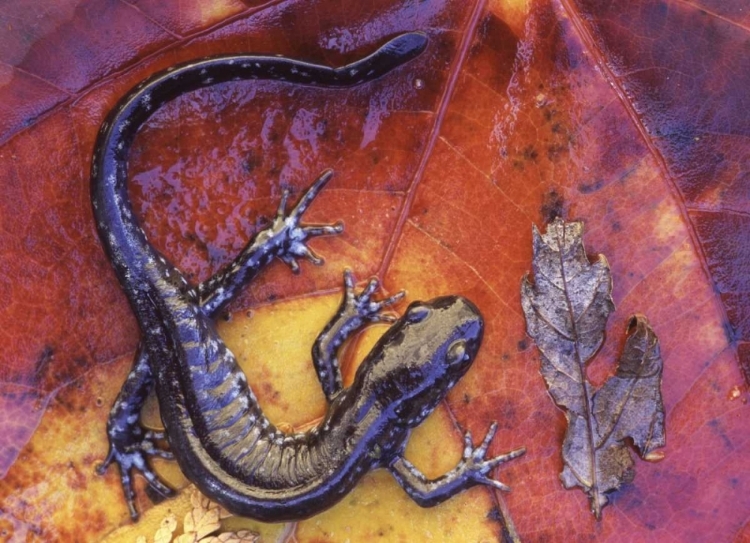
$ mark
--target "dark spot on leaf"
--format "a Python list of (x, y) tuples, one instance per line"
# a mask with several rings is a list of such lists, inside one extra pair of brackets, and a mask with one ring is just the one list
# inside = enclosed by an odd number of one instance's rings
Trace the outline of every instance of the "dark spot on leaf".
[(738, 344), (737, 350), (738, 352), (738, 358), (741, 372), (745, 380), (746, 385), (750, 386), (750, 344), (743, 342)]
[(152, 489), (151, 485), (145, 485), (145, 493), (154, 504), (159, 504), (169, 498)]
[(603, 182), (601, 179), (594, 182), (588, 183), (580, 183), (578, 186), (578, 190), (583, 194), (589, 194), (598, 191), (603, 186)]
[(523, 339), (519, 341), (517, 345), (519, 351), (525, 351), (528, 347), (528, 341), (527, 339)]
[(518, 541), (518, 537), (511, 534), (503, 515), (499, 508), (496, 506), (488, 511), (486, 518), (491, 521), (495, 522), (501, 526), (501, 536), (500, 541), (503, 543), (513, 543)]
[(478, 26), (477, 31), (476, 30), (478, 36), (483, 39), (487, 37), (491, 28), (492, 23), (495, 18), (492, 14), (486, 14), (482, 19)]
[(39, 380), (46, 371), (51, 361), (54, 357), (54, 351), (53, 347), (49, 346), (45, 346), (40, 354), (37, 359), (35, 364), (34, 375), (35, 380)]
[(529, 160), (534, 161), (538, 158), (538, 153), (534, 147), (533, 145), (530, 145), (525, 148), (524, 147), (523, 153), (522, 153), (525, 160)]
[(709, 428), (720, 438), (725, 448), (730, 450), (734, 450), (734, 446), (730, 438), (727, 436), (723, 426), (719, 420), (714, 418), (707, 423)]
[(486, 516), (486, 518), (492, 521), (497, 522), (502, 524), (503, 523), (503, 519), (502, 515), (500, 511), (497, 507), (492, 507), (489, 511)]
[(725, 336), (727, 340), (730, 344), (734, 344), (737, 339), (737, 335), (734, 328), (730, 322), (725, 320), (722, 324)]
[(243, 161), (242, 162), (242, 169), (245, 173), (250, 174), (261, 162), (259, 158), (255, 155), (254, 151), (251, 150), (246, 153)]
[(544, 195), (541, 209), (542, 220), (548, 224), (558, 217), (562, 218), (564, 214), (564, 201), (562, 196), (554, 189), (553, 189)]
[(516, 427), (518, 422), (517, 420), (517, 413), (515, 405), (513, 402), (506, 400), (498, 400), (494, 407), (493, 411), (500, 414), (499, 421), (498, 421), (502, 428), (512, 429)]

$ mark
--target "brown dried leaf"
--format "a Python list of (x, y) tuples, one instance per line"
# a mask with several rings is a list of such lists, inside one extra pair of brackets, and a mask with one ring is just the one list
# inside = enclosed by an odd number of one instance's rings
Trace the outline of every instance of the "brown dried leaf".
[(590, 496), (592, 512), (599, 518), (608, 500), (606, 495), (634, 477), (632, 458), (624, 440), (631, 438), (643, 458), (665, 444), (663, 405), (660, 392), (662, 364), (658, 340), (645, 317), (636, 314), (630, 321), (626, 343), (615, 374), (598, 390), (586, 379), (586, 366), (603, 343), (606, 321), (614, 306), (611, 297), (612, 282), (607, 261), (601, 254), (592, 265), (586, 256), (582, 240), (583, 223), (566, 223), (558, 217), (543, 236), (533, 229), (533, 261), (534, 285), (525, 277), (522, 284), (522, 302), (527, 324), (527, 332), (535, 341), (541, 353), (541, 372), (555, 403), (566, 411), (568, 426), (563, 446), (564, 469), (560, 477), (566, 489), (579, 486)]
[(582, 242), (582, 222), (565, 223), (557, 218), (548, 228), (544, 237), (533, 227), (533, 258), (534, 286), (525, 278), (522, 285), (522, 303), (526, 317), (528, 335), (532, 336), (542, 354), (541, 371), (548, 385), (549, 391), (556, 403), (572, 413), (583, 417), (588, 410), (589, 386), (584, 377), (584, 367), (602, 345), (607, 318), (614, 307), (611, 297), (612, 282), (608, 263), (602, 254), (594, 264), (589, 264)]

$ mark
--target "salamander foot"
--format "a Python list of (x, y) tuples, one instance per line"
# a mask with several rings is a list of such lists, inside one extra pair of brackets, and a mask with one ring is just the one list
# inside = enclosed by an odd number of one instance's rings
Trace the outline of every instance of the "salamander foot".
[(147, 461), (148, 457), (159, 457), (167, 459), (174, 459), (173, 454), (169, 451), (156, 447), (155, 440), (165, 439), (162, 432), (144, 431), (138, 426), (134, 426), (125, 438), (125, 433), (119, 432), (114, 436), (110, 431), (110, 446), (108, 454), (104, 461), (96, 469), (98, 474), (103, 475), (111, 464), (117, 464), (120, 472), (121, 483), (131, 518), (135, 521), (138, 520), (139, 515), (135, 505), (135, 495), (132, 485), (132, 476), (134, 472), (141, 474), (156, 493), (166, 498), (175, 495), (175, 491), (167, 486), (150, 467)]
[(467, 489), (480, 484), (506, 491), (511, 489), (502, 483), (489, 477), (490, 471), (500, 464), (522, 455), (526, 452), (523, 448), (486, 460), (485, 456), (497, 429), (497, 423), (492, 423), (487, 435), (478, 447), (474, 447), (471, 434), (467, 432), (464, 439), (465, 444), (462, 459), (454, 469), (442, 476), (435, 479), (429, 479), (400, 454), (395, 456), (392, 463), (388, 468), (398, 483), (416, 503), (424, 507), (432, 507)]
[(306, 245), (306, 240), (316, 236), (337, 234), (343, 232), (343, 226), (341, 222), (325, 225), (300, 225), (300, 219), (311, 203), (333, 175), (333, 170), (327, 169), (320, 175), (287, 216), (285, 207), (289, 196), (289, 190), (285, 189), (273, 224), (270, 230), (274, 233), (283, 234), (281, 251), (277, 256), (290, 267), (294, 273), (299, 273), (297, 258), (305, 258), (316, 265), (322, 265), (324, 261)]
[(355, 280), (351, 270), (345, 269), (344, 274), (345, 294), (337, 318), (342, 319), (355, 319), (352, 328), (355, 329), (367, 322), (394, 322), (398, 319), (395, 316), (381, 313), (386, 308), (401, 300), (405, 295), (405, 291), (400, 291), (389, 297), (379, 301), (372, 300), (372, 296), (380, 286), (379, 280), (375, 277), (371, 278), (367, 285), (359, 295), (355, 294)]
[(503, 491), (510, 491), (509, 487), (501, 482), (491, 478), (488, 475), (491, 470), (500, 464), (521, 456), (526, 452), (526, 448), (520, 448), (505, 454), (486, 460), (485, 457), (488, 448), (497, 430), (497, 422), (493, 422), (480, 446), (475, 448), (472, 439), (470, 432), (466, 432), (464, 439), (465, 445), (462, 459), (457, 469), (460, 474), (480, 484), (488, 485)]

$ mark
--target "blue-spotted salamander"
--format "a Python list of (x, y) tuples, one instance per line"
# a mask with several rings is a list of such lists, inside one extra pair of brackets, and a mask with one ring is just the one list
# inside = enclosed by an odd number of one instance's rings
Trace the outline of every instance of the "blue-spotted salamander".
[[(236, 360), (216, 332), (213, 318), (249, 282), (276, 257), (298, 271), (297, 258), (323, 263), (305, 244), (310, 237), (340, 233), (343, 225), (301, 225), (300, 218), (333, 173), (329, 169), (321, 175), (290, 212), (286, 210), (287, 190), (271, 225), (257, 233), (230, 266), (195, 287), (149, 243), (133, 213), (127, 190), (127, 157), (136, 132), (158, 107), (187, 92), (224, 81), (268, 79), (329, 87), (352, 86), (375, 79), (418, 55), (427, 45), (427, 37), (419, 32), (400, 35), (366, 58), (337, 69), (274, 56), (227, 55), (193, 62), (161, 72), (140, 84), (121, 100), (101, 126), (92, 162), (92, 202), (98, 234), (141, 328), (142, 338), (132, 369), (111, 411), (108, 423), (109, 453), (99, 471), (116, 462), (132, 518), (137, 518), (131, 479), (133, 472), (141, 473), (154, 491), (166, 497), (173, 493), (148, 466), (148, 456), (174, 457), (185, 474), (203, 493), (233, 513), (266, 521), (283, 521), (310, 517), (340, 500), (368, 470), (385, 466), (416, 503), (430, 507), (477, 483), (508, 489), (487, 475), (497, 465), (523, 453), (523, 449), (489, 459), (484, 459), (497, 425), (493, 424), (483, 442), (476, 448), (467, 433), (463, 458), (454, 470), (430, 481), (402, 456), (411, 429), (428, 416), (470, 366), (482, 341), (483, 321), (477, 308), (465, 299), (454, 295), (412, 304), (398, 321), (381, 311), (402, 297), (401, 293), (376, 302), (373, 298), (379, 283), (374, 279), (358, 294), (350, 271), (344, 273), (345, 295), (339, 310), (317, 339), (312, 350), (313, 362), (330, 407), (321, 424), (307, 432), (286, 434), (277, 429), (263, 413)], [(355, 332), (375, 320), (394, 322), (362, 363), (350, 388), (343, 387), (337, 356), (340, 346)], [(139, 424), (140, 409), (149, 391), (155, 387), (165, 432), (146, 432)], [(158, 447), (156, 440), (166, 437), (170, 451)]]

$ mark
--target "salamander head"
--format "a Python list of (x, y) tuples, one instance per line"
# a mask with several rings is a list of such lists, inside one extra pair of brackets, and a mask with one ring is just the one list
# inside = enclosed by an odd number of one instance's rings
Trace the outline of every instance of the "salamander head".
[(413, 302), (407, 311), (383, 336), (360, 368), (357, 379), (362, 379), (365, 393), (372, 394), (383, 410), (401, 426), (414, 427), (430, 414), (471, 365), (480, 347), (483, 331), (483, 320), (477, 308), (469, 301), (459, 296), (445, 296), (426, 302)]

